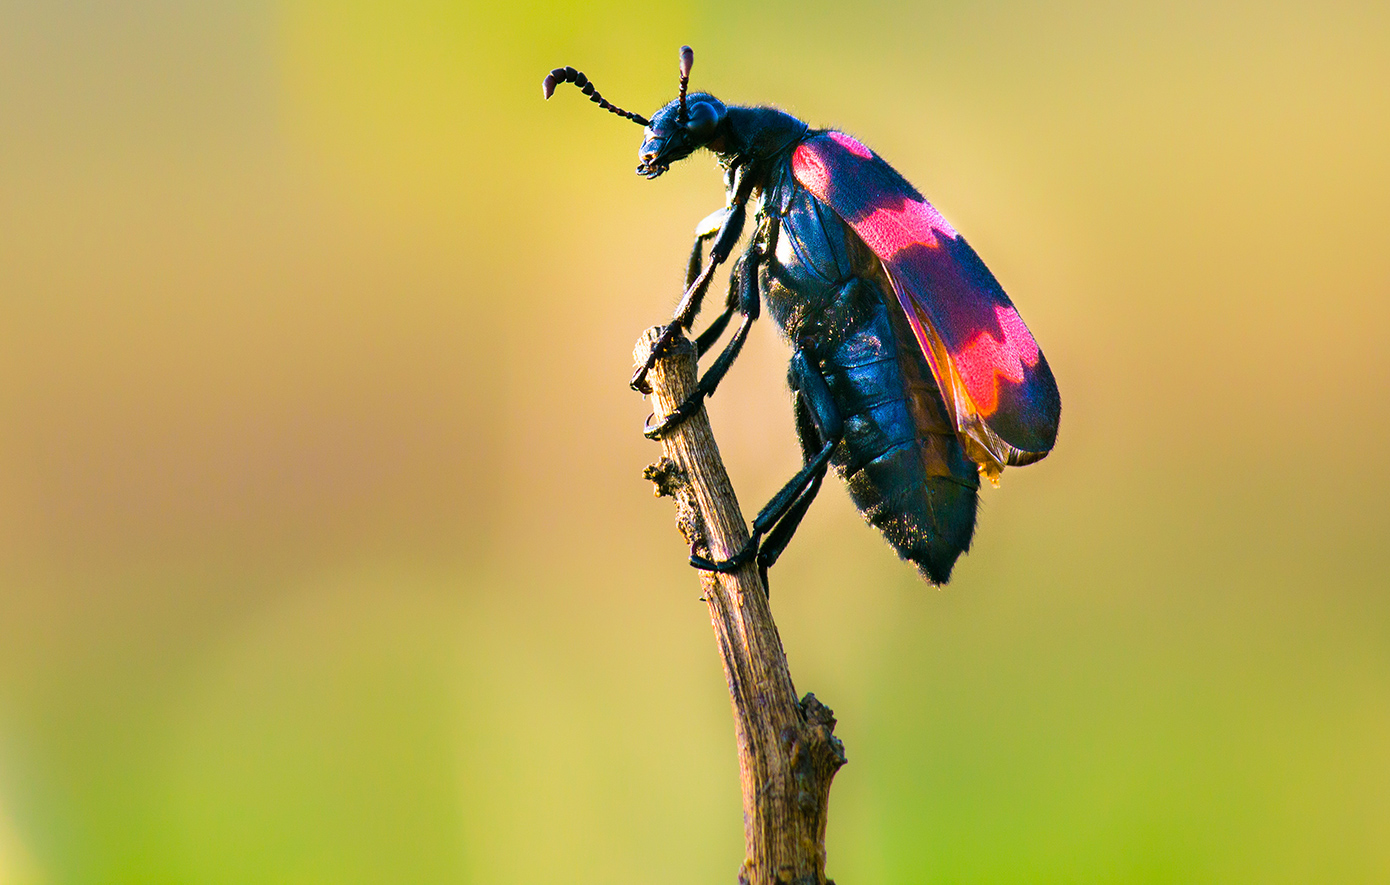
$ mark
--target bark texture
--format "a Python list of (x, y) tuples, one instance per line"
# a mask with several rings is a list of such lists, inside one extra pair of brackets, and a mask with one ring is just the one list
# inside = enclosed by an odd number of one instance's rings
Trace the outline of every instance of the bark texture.
[[(731, 697), (741, 774), (746, 851), (738, 882), (752, 885), (826, 885), (824, 841), (831, 779), (845, 760), (842, 744), (833, 734), (834, 714), (810, 693), (798, 700), (757, 566), (750, 563), (732, 574), (697, 571), (709, 610)], [(706, 412), (703, 408), (661, 440), (663, 458), (648, 468), (645, 476), (656, 484), (656, 493), (675, 499), (678, 526), (694, 551), (715, 560), (728, 559), (747, 542), (748, 532), (717, 447)], [(696, 361), (693, 344), (679, 335), (648, 374), (655, 422), (661, 420), (683, 402), (696, 383)], [(636, 361), (644, 363), (662, 328), (648, 330), (635, 348)]]

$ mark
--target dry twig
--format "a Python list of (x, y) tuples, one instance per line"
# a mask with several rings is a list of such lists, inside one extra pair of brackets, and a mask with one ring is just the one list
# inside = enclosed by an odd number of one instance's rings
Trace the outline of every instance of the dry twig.
[[(824, 843), (831, 779), (845, 760), (841, 742), (833, 735), (834, 714), (811, 694), (798, 701), (780, 640), (756, 566), (750, 563), (732, 574), (698, 571), (713, 625), (731, 697), (740, 765), (747, 854), (738, 880), (747, 885), (827, 885)], [(678, 524), (693, 551), (716, 560), (728, 559), (747, 542), (748, 532), (717, 448), (706, 411), (702, 408), (661, 440), (663, 458), (645, 473), (657, 485), (657, 494), (675, 498)], [(694, 345), (679, 335), (648, 374), (655, 421), (660, 421), (682, 402), (697, 383)], [(648, 329), (634, 351), (638, 364), (645, 361), (662, 328)]]

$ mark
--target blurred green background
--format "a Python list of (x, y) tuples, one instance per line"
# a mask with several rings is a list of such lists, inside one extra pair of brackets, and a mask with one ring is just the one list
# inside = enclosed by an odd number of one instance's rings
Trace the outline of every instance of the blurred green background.
[[(840, 882), (1380, 882), (1390, 880), (1390, 356), (1390, 7), (1383, 3), (943, 4), (524, 4), (3, 0), (0, 25), (0, 883), (731, 883), (743, 854), (732, 721), (706, 614), (670, 513), (639, 475), (657, 449), (638, 434), (646, 405), (627, 388), (632, 342), (675, 302), (693, 225), (723, 200), (713, 160), (698, 157), (653, 184), (633, 176), (639, 128), (594, 109), (570, 88), (542, 103), (539, 79), (554, 65), (577, 65), (616, 103), (647, 114), (674, 95), (677, 46), (695, 46), (694, 85), (733, 103), (773, 102), (811, 122), (853, 131), (917, 184), (989, 262), (1045, 348), (1064, 395), (1065, 415), (1054, 455), (986, 490), (977, 542), (945, 591), (927, 589), (858, 518), (839, 483), (831, 484), (775, 573), (773, 601), (796, 681), (835, 708), (850, 759), (833, 788), (828, 871)], [(765, 323), (710, 409), (746, 511), (760, 505), (796, 467), (782, 344)]]

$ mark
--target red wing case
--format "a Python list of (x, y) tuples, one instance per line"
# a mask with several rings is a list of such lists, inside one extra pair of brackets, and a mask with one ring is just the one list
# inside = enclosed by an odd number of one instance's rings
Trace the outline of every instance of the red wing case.
[(1047, 361), (1007, 295), (971, 247), (901, 174), (852, 137), (833, 130), (810, 137), (795, 148), (791, 164), (796, 180), (844, 220), (882, 262), (936, 380), (968, 454), (992, 480), (1005, 465), (1028, 464), (1045, 456), (1054, 445), (1060, 414), (1060, 395)]

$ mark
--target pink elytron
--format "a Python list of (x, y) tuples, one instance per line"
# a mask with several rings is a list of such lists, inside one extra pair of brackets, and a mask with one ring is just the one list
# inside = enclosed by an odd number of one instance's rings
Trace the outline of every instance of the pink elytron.
[(1024, 366), (1033, 367), (1038, 363), (1040, 352), (1035, 340), (1015, 310), (1001, 305), (995, 305), (994, 309), (999, 326), (1005, 336), (1001, 342), (988, 332), (981, 332), (951, 357), (973, 402), (982, 416), (988, 417), (996, 411), (998, 406), (998, 381), (1001, 377), (1020, 385), (1024, 379)]

